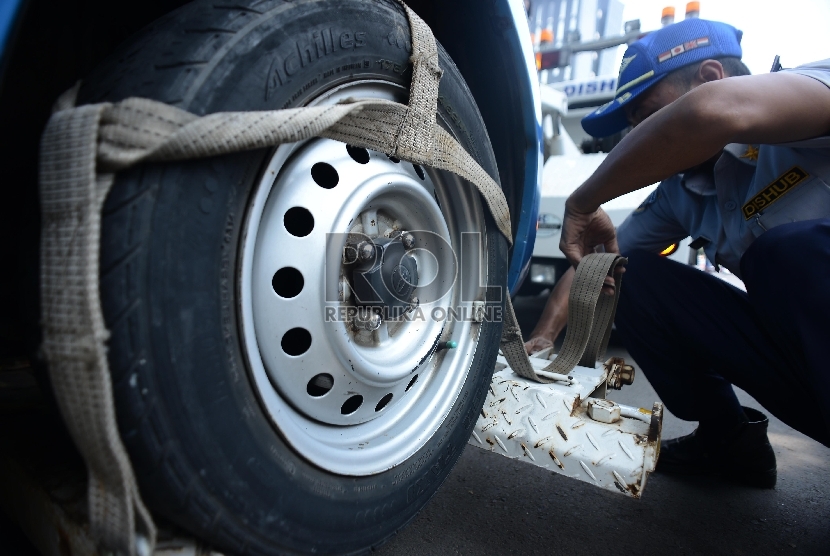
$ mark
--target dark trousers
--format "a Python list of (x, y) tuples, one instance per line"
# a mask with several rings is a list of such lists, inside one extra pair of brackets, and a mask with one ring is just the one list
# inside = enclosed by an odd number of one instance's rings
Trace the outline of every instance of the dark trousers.
[(623, 342), (669, 410), (681, 419), (699, 421), (702, 427), (715, 425), (722, 420), (734, 419), (740, 407), (731, 385), (738, 385), (784, 423), (830, 447), (830, 218), (782, 225), (767, 231), (752, 244), (740, 262), (747, 293), (703, 272), (644, 251), (630, 252), (615, 323)]

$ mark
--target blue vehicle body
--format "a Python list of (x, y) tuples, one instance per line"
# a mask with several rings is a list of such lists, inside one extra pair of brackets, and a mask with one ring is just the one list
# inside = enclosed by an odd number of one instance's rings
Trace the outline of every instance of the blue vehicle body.
[(511, 295), (515, 295), (527, 275), (531, 256), (534, 248), (540, 199), (541, 180), (543, 164), (541, 114), (541, 104), (534, 55), (529, 38), (529, 30), (522, 5), (518, 2), (503, 2), (511, 11), (517, 32), (516, 43), (507, 46), (521, 55), (527, 67), (529, 79), (527, 84), (521, 87), (524, 131), (528, 144), (526, 166), (527, 170), (523, 192), (519, 220), (514, 240), (514, 244), (508, 278)]
[(14, 23), (20, 7), (22, 3), (22, 0), (7, 0), (0, 4), (0, 52), (4, 52)]

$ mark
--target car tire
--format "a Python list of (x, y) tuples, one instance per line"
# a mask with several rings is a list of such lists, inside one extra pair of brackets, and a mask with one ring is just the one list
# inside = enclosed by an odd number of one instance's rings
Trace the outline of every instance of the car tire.
[[(484, 400), (498, 348), (507, 271), (507, 245), (472, 187), (456, 177), (319, 138), (299, 144), (186, 162), (145, 164), (120, 173), (104, 206), (99, 289), (110, 338), (108, 348), (119, 430), (133, 463), (142, 496), (152, 510), (218, 549), (236, 554), (363, 553), (381, 544), (412, 519), (436, 491), (463, 451)], [(229, 4), (198, 0), (170, 13), (132, 38), (84, 80), (78, 103), (115, 102), (133, 96), (156, 99), (196, 113), (289, 108), (365, 95), (407, 100), (411, 73), (408, 22), (399, 4), (383, 0), (240, 1)], [(422, 327), (405, 329), (416, 341), (382, 353), (381, 359), (356, 370), (341, 350), (371, 359), (372, 347), (400, 342), (353, 331), (348, 322), (323, 323), (322, 308), (314, 305), (332, 285), (319, 277), (341, 262), (320, 252), (321, 234), (355, 231), (341, 222), (355, 195), (345, 194), (350, 179), (356, 192), (378, 187), (377, 202), (390, 230), (398, 220), (423, 225), (441, 218), (453, 253), (466, 233), (479, 230), (479, 244), (457, 265), (478, 264), (480, 272), (446, 294), (466, 306), (481, 300), (496, 318), (444, 320), (427, 315)], [(439, 47), (443, 75), (439, 96), (439, 121), (496, 181), (499, 177), (486, 129), (469, 90), (445, 51)], [(312, 216), (313, 233), (281, 239), (290, 222), (285, 207), (295, 203)], [(274, 292), (261, 291), (257, 268), (266, 265), (297, 270), (300, 275), (273, 281)], [(339, 171), (340, 182), (329, 188), (319, 183), (312, 170), (318, 159)], [(341, 400), (362, 392), (363, 405), (349, 414)], [(389, 370), (415, 354), (420, 356), (413, 369)], [(335, 360), (324, 368), (316, 356), (331, 351)], [(308, 380), (315, 366), (332, 381)], [(402, 184), (399, 193), (384, 189), (386, 179)], [(389, 407), (382, 407), (384, 389), (395, 393)], [(311, 396), (314, 385), (332, 390), (321, 396)], [(443, 349), (446, 340), (458, 341), (455, 350)], [(345, 341), (333, 339), (336, 333), (353, 334)], [(278, 287), (302, 290), (293, 297)]]

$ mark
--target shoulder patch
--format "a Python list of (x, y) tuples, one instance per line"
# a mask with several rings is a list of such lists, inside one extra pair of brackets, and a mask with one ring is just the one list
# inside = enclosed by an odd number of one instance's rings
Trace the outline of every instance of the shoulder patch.
[(744, 154), (740, 155), (739, 159), (740, 158), (745, 158), (752, 161), (757, 161), (759, 154), (759, 148), (756, 147), (750, 144), (751, 145), (747, 145), (747, 148)]
[(659, 199), (659, 189), (655, 189), (639, 206), (638, 208), (633, 211), (633, 214), (636, 215), (640, 214), (645, 211), (648, 207)]
[(753, 216), (777, 201), (786, 194), (809, 177), (808, 173), (798, 166), (794, 166), (780, 176), (757, 194), (744, 205), (743, 204), (742, 211), (746, 221)]

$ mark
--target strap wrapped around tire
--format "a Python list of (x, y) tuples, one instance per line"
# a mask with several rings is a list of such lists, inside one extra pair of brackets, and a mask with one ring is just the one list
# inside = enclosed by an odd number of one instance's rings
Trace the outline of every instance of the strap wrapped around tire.
[(408, 106), (380, 99), (345, 102), (337, 105), (253, 112), (225, 112), (200, 116), (152, 99), (129, 98), (114, 104), (105, 102), (75, 107), (76, 88), (59, 100), (41, 141), (40, 188), (43, 220), (41, 279), (45, 352), (61, 412), (90, 472), (89, 498), (91, 531), (99, 547), (124, 554), (151, 553), (155, 543), (155, 525), (141, 498), (131, 464), (116, 425), (112, 383), (105, 344), (108, 334), (102, 313), (99, 287), (102, 208), (116, 173), (144, 161), (186, 160), (261, 148), (321, 136), (372, 149), (393, 156), (452, 172), (473, 183), (478, 189), (507, 243), (512, 243), (509, 208), (499, 185), (436, 120), (438, 85), (443, 70), (439, 67), (437, 44), (428, 26), (400, 0), (396, 0), (404, 9), (411, 27), (413, 75)]

